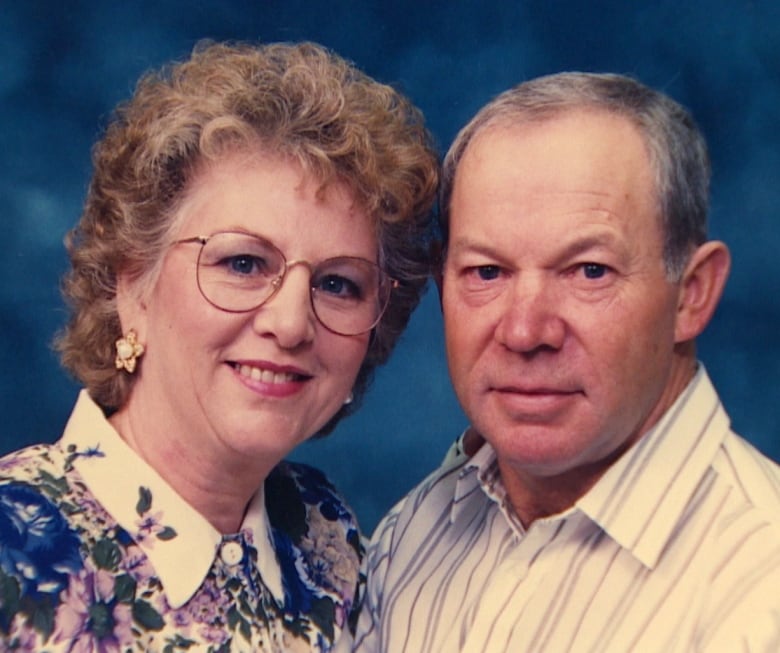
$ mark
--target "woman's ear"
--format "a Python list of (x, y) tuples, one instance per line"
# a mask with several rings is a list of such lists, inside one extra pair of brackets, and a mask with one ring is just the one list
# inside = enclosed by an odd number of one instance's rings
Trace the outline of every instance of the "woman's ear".
[(146, 319), (147, 315), (146, 306), (137, 283), (132, 283), (127, 274), (121, 273), (117, 275), (116, 298), (116, 305), (123, 336), (131, 329), (136, 331), (138, 339), (142, 343), (146, 341)]
[(686, 267), (681, 280), (675, 329), (675, 342), (680, 343), (693, 340), (703, 331), (712, 317), (722, 295), (730, 269), (730, 254), (726, 245), (719, 241), (708, 241), (695, 250)]

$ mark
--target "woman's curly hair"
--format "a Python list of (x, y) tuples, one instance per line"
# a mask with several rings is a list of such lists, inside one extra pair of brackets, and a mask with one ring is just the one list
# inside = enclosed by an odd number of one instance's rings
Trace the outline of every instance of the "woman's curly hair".
[[(378, 83), (335, 54), (314, 43), (256, 45), (200, 43), (187, 60), (142, 77), (131, 100), (118, 107), (103, 137), (93, 148), (93, 175), (80, 221), (65, 239), (72, 266), (63, 279), (63, 295), (71, 310), (69, 322), (54, 342), (64, 366), (85, 385), (94, 400), (109, 412), (124, 404), (136, 377), (115, 370), (115, 341), (122, 335), (116, 304), (117, 276), (121, 272), (142, 286), (154, 283), (171, 237), (174, 218), (192, 179), (203, 162), (236, 150), (255, 148), (295, 160), (325, 188), (331, 181), (346, 184), (361, 207), (374, 219), (379, 241), (379, 263), (399, 284), (373, 334), (354, 389), (355, 400), (361, 399), (376, 367), (386, 361), (423, 292), (429, 270), (428, 247), (432, 225), (431, 210), (438, 181), (438, 158), (420, 112), (392, 87)], [(342, 409), (322, 431), (326, 431), (360, 403), (356, 400)]]

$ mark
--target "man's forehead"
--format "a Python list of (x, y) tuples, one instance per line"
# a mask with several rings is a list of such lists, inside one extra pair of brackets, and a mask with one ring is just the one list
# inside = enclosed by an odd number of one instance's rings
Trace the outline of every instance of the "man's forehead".
[(533, 202), (533, 195), (551, 192), (568, 195), (569, 202), (587, 202), (589, 194), (598, 199), (599, 194), (631, 194), (649, 192), (655, 195), (655, 179), (649, 154), (641, 133), (628, 118), (603, 111), (569, 111), (544, 121), (522, 122), (518, 124), (497, 123), (480, 131), (466, 149), (455, 176), (452, 199), (456, 204), (465, 185), (470, 193), (493, 194), (512, 191), (512, 186), (522, 189), (523, 197)]

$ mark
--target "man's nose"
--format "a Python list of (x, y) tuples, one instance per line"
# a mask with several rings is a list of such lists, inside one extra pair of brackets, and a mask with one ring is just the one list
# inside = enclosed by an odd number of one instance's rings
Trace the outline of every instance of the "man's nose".
[(540, 350), (558, 350), (563, 346), (566, 330), (566, 324), (561, 312), (561, 303), (558, 290), (553, 281), (548, 279), (543, 275), (518, 274), (510, 292), (506, 293), (499, 322), (496, 329), (496, 339), (508, 349), (521, 353), (530, 353)]

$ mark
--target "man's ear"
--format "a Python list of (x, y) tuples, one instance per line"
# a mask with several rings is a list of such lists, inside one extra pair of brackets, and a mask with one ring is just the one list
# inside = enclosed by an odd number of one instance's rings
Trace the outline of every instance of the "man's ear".
[(680, 343), (693, 340), (702, 332), (712, 317), (722, 295), (730, 269), (730, 254), (726, 245), (719, 241), (708, 241), (695, 250), (688, 263), (681, 279), (675, 330), (675, 342)]
[(117, 312), (121, 323), (122, 335), (124, 335), (131, 329), (136, 331), (139, 342), (144, 343), (146, 339), (146, 320), (147, 316), (146, 305), (138, 285), (130, 280), (127, 274), (121, 273), (117, 275), (116, 300)]

